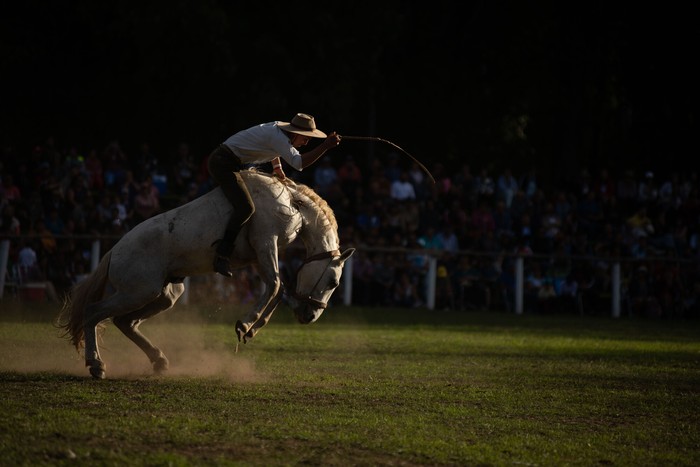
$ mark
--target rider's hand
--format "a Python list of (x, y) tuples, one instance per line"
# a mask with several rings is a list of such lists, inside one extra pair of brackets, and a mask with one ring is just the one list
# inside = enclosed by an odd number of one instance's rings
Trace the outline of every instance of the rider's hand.
[(273, 167), (273, 172), (274, 176), (275, 176), (281, 180), (283, 180), (287, 177), (281, 167), (275, 167), (274, 169)]
[(325, 139), (324, 143), (329, 149), (333, 147), (338, 146), (340, 143), (341, 137), (335, 132), (331, 132), (333, 133), (328, 134), (326, 139)]

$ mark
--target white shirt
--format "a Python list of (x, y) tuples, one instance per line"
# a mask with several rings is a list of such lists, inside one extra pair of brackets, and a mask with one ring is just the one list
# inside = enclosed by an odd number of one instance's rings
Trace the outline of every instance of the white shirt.
[(441, 241), (443, 245), (443, 249), (449, 252), (454, 253), (458, 252), (459, 248), (459, 244), (457, 236), (452, 232), (443, 232), (436, 234)]
[(329, 188), (337, 179), (337, 172), (332, 165), (326, 165), (325, 163), (321, 165), (316, 167), (314, 174), (314, 181), (317, 186), (324, 190)]
[(272, 161), (277, 157), (281, 158), (298, 171), (302, 171), (302, 158), (298, 150), (292, 146), (286, 133), (277, 127), (279, 122), (275, 121), (258, 125), (236, 133), (230, 137), (223, 143), (231, 149), (241, 160), (242, 164), (260, 164)]
[(390, 190), (390, 194), (391, 198), (401, 201), (409, 199), (415, 199), (416, 197), (413, 185), (409, 181), (397, 180), (391, 184)]
[(37, 254), (32, 248), (28, 247), (24, 247), (19, 251), (18, 256), (18, 261), (20, 266), (30, 268), (28, 267), (33, 267), (37, 265)]

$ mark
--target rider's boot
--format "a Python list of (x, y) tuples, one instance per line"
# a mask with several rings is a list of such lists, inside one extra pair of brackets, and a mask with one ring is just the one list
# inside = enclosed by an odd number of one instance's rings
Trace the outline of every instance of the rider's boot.
[(233, 276), (230, 263), (230, 257), (233, 252), (236, 237), (238, 232), (234, 230), (226, 230), (223, 238), (216, 243), (218, 243), (215, 257), (213, 265), (214, 271), (224, 276), (229, 277)]

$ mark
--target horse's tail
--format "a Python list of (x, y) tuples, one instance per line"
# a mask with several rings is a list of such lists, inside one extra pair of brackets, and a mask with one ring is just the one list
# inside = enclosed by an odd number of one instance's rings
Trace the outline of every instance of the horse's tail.
[(69, 337), (72, 344), (79, 350), (84, 344), (84, 328), (85, 310), (88, 305), (97, 301), (101, 298), (107, 281), (111, 255), (111, 251), (104, 255), (95, 271), (94, 271), (86, 278), (72, 287), (69, 293), (64, 299), (62, 307), (55, 324), (64, 331), (61, 337)]

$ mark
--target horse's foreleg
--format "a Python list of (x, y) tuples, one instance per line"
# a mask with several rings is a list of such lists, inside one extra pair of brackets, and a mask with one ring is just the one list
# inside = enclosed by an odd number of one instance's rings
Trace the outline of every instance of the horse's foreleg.
[[(256, 305), (243, 320), (236, 321), (236, 332), (239, 342), (243, 340), (245, 344), (247, 332), (253, 328), (256, 324), (264, 315), (272, 313), (282, 295), (282, 291), (280, 282), (278, 279), (272, 282), (266, 282), (265, 292), (261, 296)], [(268, 315), (267, 319), (270, 320)]]
[[(283, 296), (283, 290), (279, 289), (278, 293), (274, 296), (263, 311), (260, 316), (247, 330), (242, 336), (244, 343), (253, 338), (261, 328), (267, 324)], [(238, 337), (241, 341), (241, 336), (239, 333)], [(238, 322), (236, 330), (238, 334)]]
[(143, 321), (161, 312), (171, 308), (184, 291), (184, 285), (180, 283), (176, 284), (169, 284), (163, 289), (163, 293), (157, 299), (138, 310), (128, 314), (116, 317), (113, 320), (116, 327), (121, 330), (123, 334), (138, 346), (148, 357), (153, 367), (154, 373), (159, 374), (165, 372), (169, 366), (169, 361), (162, 351), (151, 342), (147, 337), (142, 334), (138, 328)]
[[(256, 268), (260, 276), (262, 281), (265, 285), (265, 289), (255, 306), (243, 320), (237, 321), (235, 328), (239, 343), (242, 339), (245, 343), (248, 336), (248, 332), (254, 328), (258, 329), (267, 322), (282, 295), (281, 281), (279, 273), (278, 252), (276, 237), (271, 240), (273, 241), (265, 242), (255, 247), (258, 260)], [(265, 322), (256, 327), (256, 323), (264, 316), (262, 315), (266, 315)], [(252, 337), (257, 331), (254, 329), (249, 337)]]

